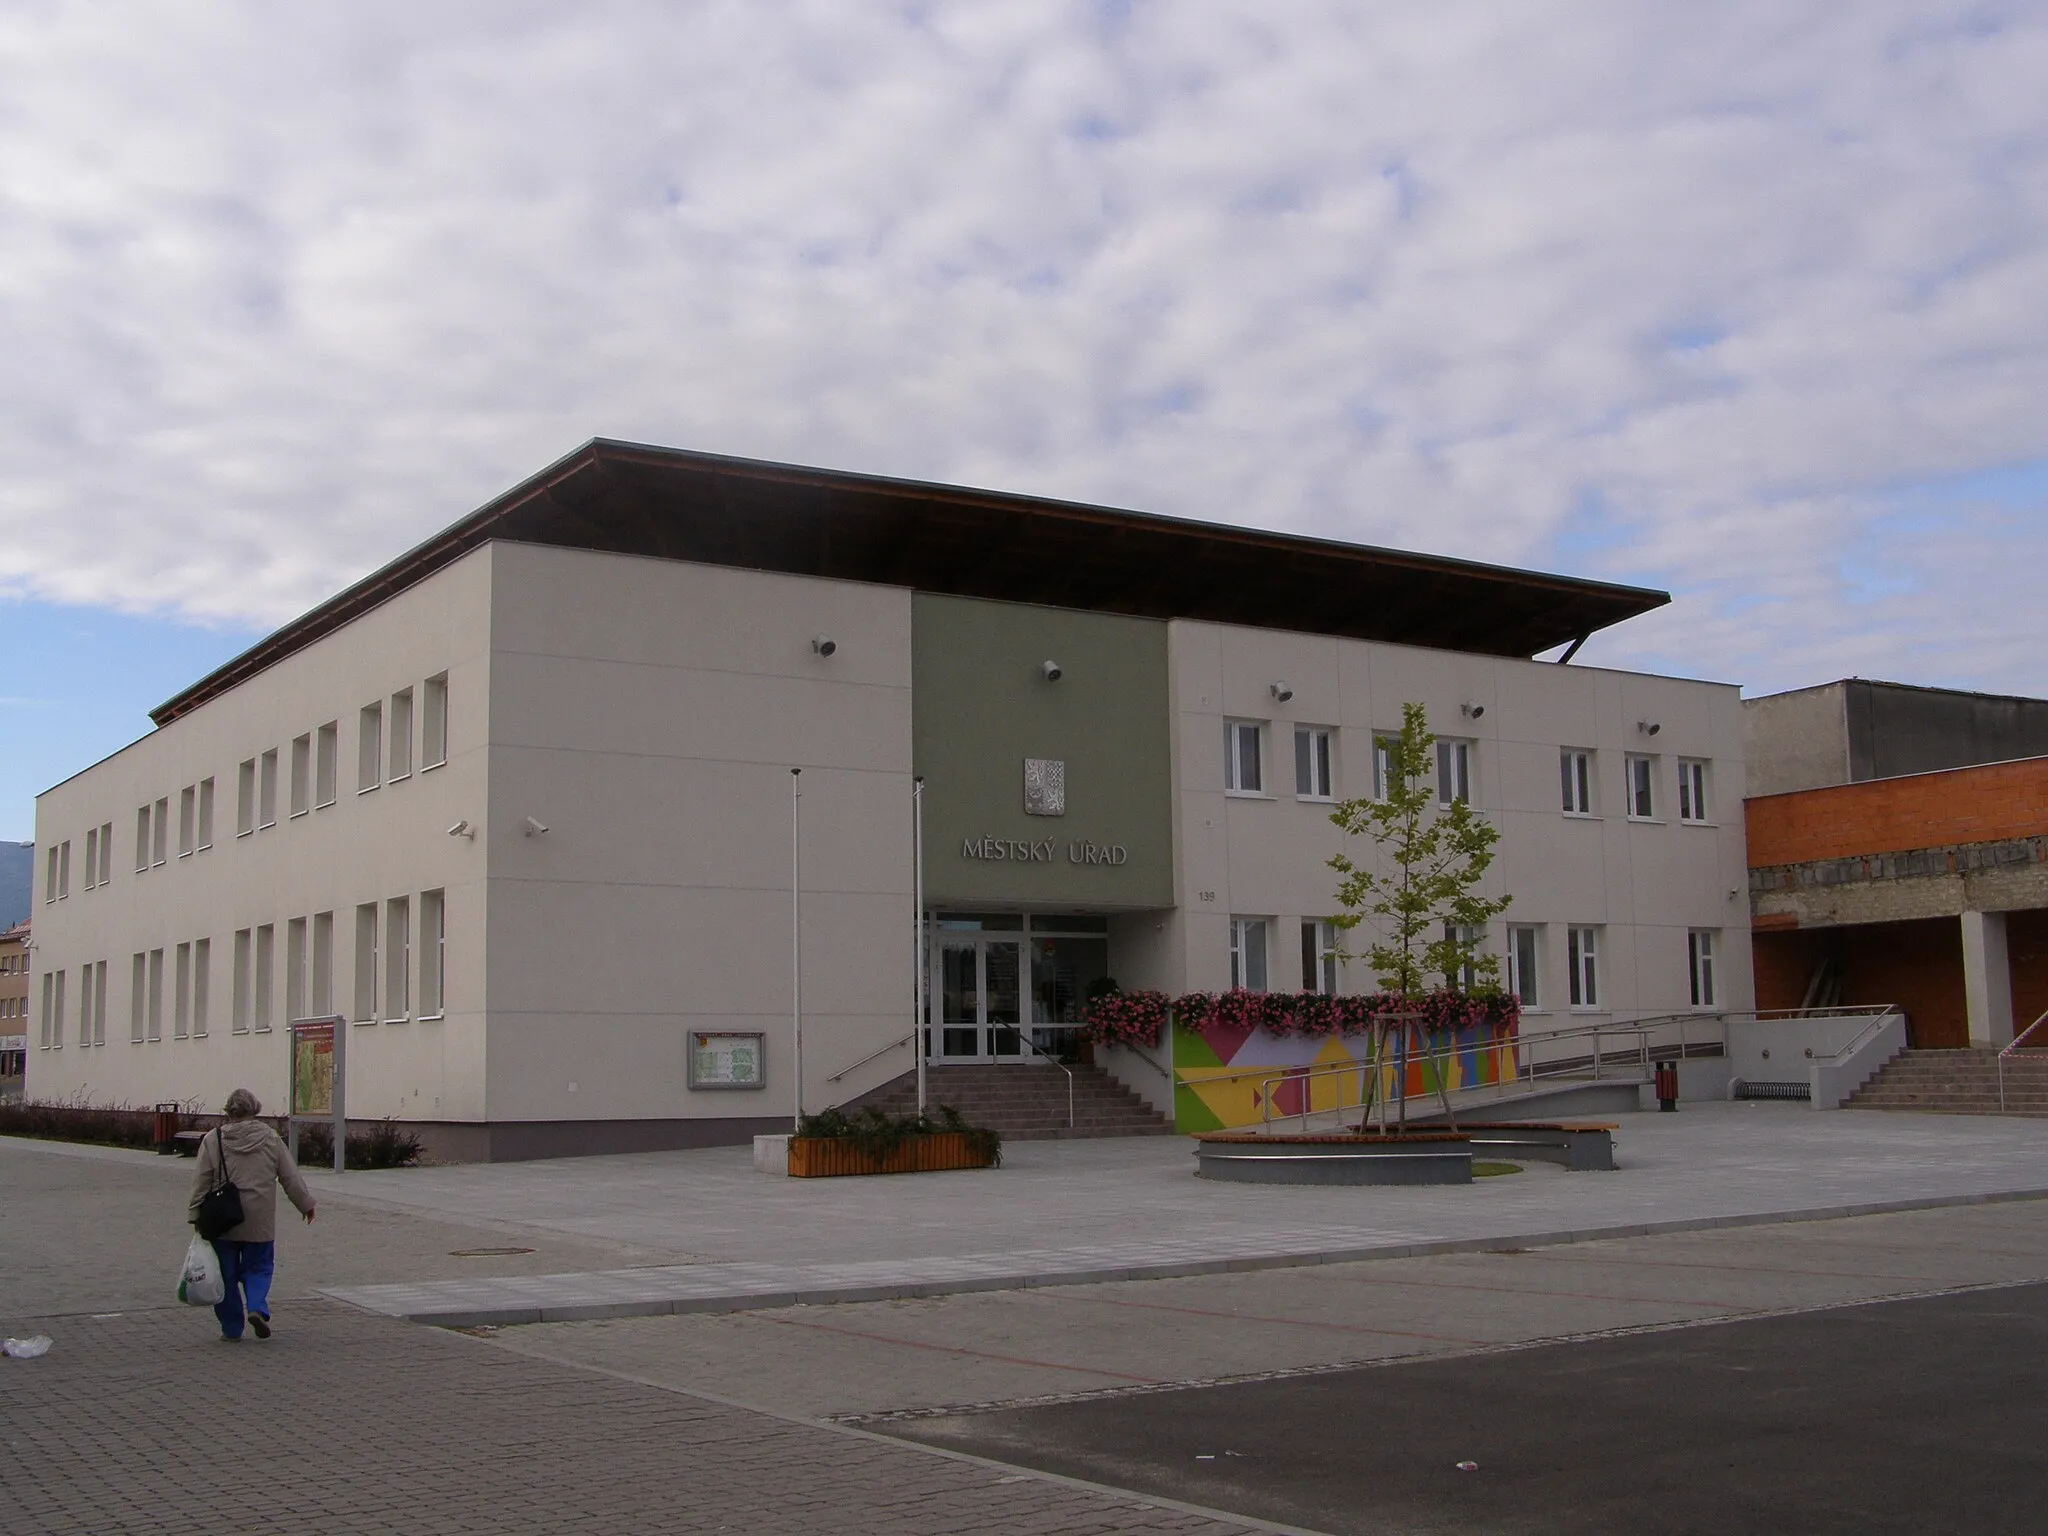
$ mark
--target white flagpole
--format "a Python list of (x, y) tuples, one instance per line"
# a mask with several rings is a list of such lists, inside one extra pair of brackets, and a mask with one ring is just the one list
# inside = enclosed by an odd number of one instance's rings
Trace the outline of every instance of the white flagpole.
[(793, 1067), (794, 1105), (793, 1130), (800, 1129), (804, 1111), (803, 1049), (801, 965), (801, 929), (800, 782), (801, 768), (792, 768), (792, 963), (793, 989)]
[(915, 1060), (917, 1114), (922, 1118), (927, 1109), (927, 1073), (925, 1031), (928, 1007), (928, 968), (924, 942), (925, 914), (924, 908), (923, 807), (924, 779), (920, 776), (914, 779), (913, 801), (914, 821), (913, 837), (915, 922), (914, 943), (915, 983), (914, 992), (916, 1009), (912, 1037)]

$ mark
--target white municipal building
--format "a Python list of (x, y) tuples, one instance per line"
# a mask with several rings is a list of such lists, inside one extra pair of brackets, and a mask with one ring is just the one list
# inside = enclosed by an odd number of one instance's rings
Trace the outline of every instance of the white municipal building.
[[(1097, 977), (1134, 989), (1374, 989), (1363, 965), (1334, 962), (1331, 802), (1374, 792), (1375, 744), (1417, 700), (1439, 736), (1439, 794), (1467, 796), (1503, 834), (1488, 888), (1514, 897), (1489, 940), (1523, 1002), (1525, 1034), (1619, 1016), (1751, 1006), (1739, 706), (1735, 687), (1530, 660), (1667, 601), (1656, 591), (1069, 503), (595, 441), (311, 611), (157, 708), (151, 734), (40, 796), (29, 1096), (102, 1102), (219, 1101), (240, 1083), (282, 1107), (291, 1017), (346, 1016), (349, 1113), (412, 1122), (441, 1157), (502, 1158), (736, 1142), (785, 1125), (794, 1106), (793, 951), (800, 926), (805, 1106), (847, 1101), (910, 1071), (918, 964), (912, 782), (922, 776), (929, 1059), (1041, 1070)], [(763, 1050), (757, 1087), (723, 1085), (702, 1036)], [(1106, 1065), (1142, 1098), (1162, 1098), (1167, 1071), (1106, 1052)], [(801, 878), (793, 870), (791, 768), (801, 769)]]

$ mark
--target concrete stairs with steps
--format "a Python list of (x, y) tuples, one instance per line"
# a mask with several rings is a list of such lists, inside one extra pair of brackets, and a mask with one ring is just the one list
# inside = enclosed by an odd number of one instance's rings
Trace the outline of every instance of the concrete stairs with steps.
[[(1068, 1125), (1068, 1080), (1065, 1072), (1049, 1064), (1022, 1063), (1015, 1065), (932, 1065), (927, 1068), (928, 1105), (949, 1104), (971, 1124), (994, 1130), (1010, 1141), (1173, 1134), (1168, 1120), (1097, 1066), (1073, 1067), (1073, 1126)], [(904, 1074), (842, 1106), (849, 1112), (873, 1106), (891, 1114), (912, 1114), (916, 1106), (915, 1072)]]
[[(1894, 1058), (1850, 1098), (1845, 1108), (1974, 1114), (2000, 1113), (1997, 1053), (1975, 1049), (1936, 1049), (1906, 1051)], [(2008, 1059), (2005, 1070), (2005, 1111), (2012, 1115), (2048, 1117), (2048, 1053), (2030, 1053)]]

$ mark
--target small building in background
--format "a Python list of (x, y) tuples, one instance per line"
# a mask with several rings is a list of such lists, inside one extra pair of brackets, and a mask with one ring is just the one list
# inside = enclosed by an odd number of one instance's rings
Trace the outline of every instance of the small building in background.
[(1745, 701), (1746, 814), (1757, 1007), (1764, 1009), (1895, 1002), (1906, 1011), (1912, 1045), (1921, 1048), (2003, 1047), (2048, 1009), (2048, 700), (1997, 696), (1852, 679)]
[(21, 1097), (25, 1069), (30, 955), (30, 924), (23, 920), (0, 932), (0, 1101)]

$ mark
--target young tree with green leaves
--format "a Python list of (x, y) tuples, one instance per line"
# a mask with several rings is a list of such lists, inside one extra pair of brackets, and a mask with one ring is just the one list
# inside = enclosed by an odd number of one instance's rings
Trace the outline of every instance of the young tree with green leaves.
[[(1334, 922), (1346, 932), (1370, 920), (1379, 934), (1364, 954), (1382, 988), (1405, 1000), (1425, 993), (1424, 977), (1440, 974), (1451, 990), (1469, 976), (1469, 991), (1494, 992), (1499, 988), (1499, 959), (1479, 948), (1488, 922), (1509, 908), (1511, 897), (1487, 898), (1475, 892), (1493, 858), (1499, 832), (1460, 798), (1442, 806), (1434, 787), (1436, 738), (1429, 730), (1422, 704), (1405, 703), (1400, 737), (1384, 741), (1386, 764), (1381, 796), (1341, 802), (1330, 819), (1348, 834), (1369, 838), (1375, 847), (1369, 863), (1340, 854), (1329, 861), (1342, 878), (1336, 897), (1345, 910)], [(1448, 1113), (1449, 1101), (1439, 1069), (1436, 1087)], [(1376, 1069), (1385, 1042), (1382, 1037), (1373, 1052)]]

